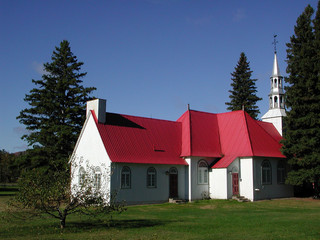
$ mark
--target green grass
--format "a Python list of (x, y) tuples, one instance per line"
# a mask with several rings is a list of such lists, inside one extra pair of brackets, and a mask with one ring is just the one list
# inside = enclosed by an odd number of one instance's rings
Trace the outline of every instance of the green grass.
[[(268, 239), (320, 239), (320, 201), (309, 199), (284, 199), (280, 200), (262, 201), (250, 203), (239, 203), (235, 201), (221, 200), (209, 200), (179, 205), (171, 204), (148, 205), (142, 206), (130, 206), (127, 211), (119, 215), (114, 215), (112, 222), (108, 217), (97, 219), (92, 219), (76, 216), (68, 216), (65, 230), (59, 230), (59, 224), (57, 220), (48, 218), (25, 221), (13, 220), (9, 222), (3, 220), (0, 226), (0, 239), (184, 239)], [(3, 202), (10, 197), (0, 197), (0, 215), (4, 216)]]
[(18, 190), (18, 188), (16, 184), (2, 184), (4, 183), (0, 184), (0, 197), (5, 196), (11, 196), (15, 195)]

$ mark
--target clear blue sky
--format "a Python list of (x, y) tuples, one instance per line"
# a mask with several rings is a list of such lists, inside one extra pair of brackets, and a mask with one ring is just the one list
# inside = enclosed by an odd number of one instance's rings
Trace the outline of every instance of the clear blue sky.
[(28, 107), (23, 98), (33, 88), (32, 79), (41, 79), (42, 71), (42, 64), (49, 61), (55, 46), (65, 39), (70, 42), (72, 51), (84, 65), (82, 69), (88, 73), (84, 80), (84, 86), (95, 86), (98, 90), (93, 94), (97, 97), (107, 99), (107, 111), (170, 120), (175, 120), (186, 110), (188, 102), (192, 109), (217, 113), (226, 111), (225, 101), (229, 101), (230, 77), (242, 51), (247, 55), (253, 74), (253, 78), (257, 78), (258, 96), (264, 99), (258, 103), (262, 116), (268, 109), (267, 95), (270, 89), (269, 82), (273, 61), (273, 35), (278, 34), (278, 57), (281, 74), (285, 75), (286, 44), (292, 35), (296, 20), (308, 3), (316, 9), (317, 0), (271, 0), (265, 1), (249, 0), (217, 1), (187, 0), (116, 0), (94, 1), (72, 0), (68, 1), (56, 0), (48, 1), (0, 0), (0, 108), (2, 109), (0, 117), (0, 148), (12, 152), (25, 150), (28, 144), (20, 139), (26, 129), (16, 119), (22, 109)]

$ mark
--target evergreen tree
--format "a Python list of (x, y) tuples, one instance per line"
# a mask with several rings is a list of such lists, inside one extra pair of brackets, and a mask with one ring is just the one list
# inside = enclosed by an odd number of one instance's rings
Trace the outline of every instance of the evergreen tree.
[(290, 43), (287, 43), (287, 73), (290, 75), (284, 80), (289, 84), (286, 88), (286, 102), (288, 110), (287, 113), (282, 152), (288, 157), (288, 162), (291, 166), (291, 170), (288, 174), (287, 182), (294, 185), (299, 185), (312, 184), (315, 196), (319, 196), (320, 164), (320, 68), (320, 46), (319, 42), (320, 10), (318, 4), (318, 10), (315, 18), (312, 22), (312, 17), (314, 10), (309, 4), (297, 20), (297, 24), (294, 28), (294, 34), (290, 39)]
[(245, 110), (249, 115), (255, 119), (260, 112), (256, 105), (257, 101), (262, 100), (262, 99), (256, 96), (256, 92), (257, 92), (256, 88), (255, 83), (257, 79), (251, 79), (252, 72), (250, 69), (249, 63), (245, 54), (243, 51), (240, 55), (240, 58), (234, 72), (232, 74), (231, 72), (232, 78), (230, 79), (234, 82), (231, 83), (232, 89), (228, 91), (232, 94), (229, 97), (232, 101), (224, 103), (229, 106), (227, 109), (232, 111), (241, 110)]
[(21, 138), (27, 140), (28, 144), (33, 147), (26, 156), (32, 167), (37, 167), (44, 166), (52, 168), (63, 168), (67, 160), (73, 149), (85, 118), (85, 102), (91, 99), (89, 95), (95, 88), (91, 87), (87, 88), (82, 85), (82, 78), (87, 74), (79, 71), (84, 62), (79, 62), (71, 51), (68, 41), (65, 40), (61, 42), (59, 47), (55, 47), (51, 59), (52, 61), (44, 64), (44, 69), (46, 73), (43, 75), (41, 80), (31, 80), (38, 87), (31, 90), (26, 96), (24, 100), (30, 105), (30, 108), (23, 109), (17, 119), (27, 127), (25, 128), (31, 132)]

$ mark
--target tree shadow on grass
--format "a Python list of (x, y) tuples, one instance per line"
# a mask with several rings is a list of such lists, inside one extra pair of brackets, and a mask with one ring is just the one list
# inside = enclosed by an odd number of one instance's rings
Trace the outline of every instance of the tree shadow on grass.
[(105, 228), (123, 229), (132, 228), (141, 228), (159, 226), (164, 225), (168, 223), (168, 221), (164, 221), (152, 219), (133, 219), (129, 220), (118, 220), (98, 221), (93, 221), (71, 222), (67, 223), (66, 229), (67, 228), (80, 229), (84, 230), (87, 229), (91, 229), (96, 228), (94, 229)]
[(58, 221), (43, 223), (29, 225), (29, 224), (24, 225), (20, 225), (18, 231), (16, 223), (12, 226), (7, 226), (6, 229), (0, 229), (0, 234), (4, 239), (8, 238), (12, 238), (24, 236), (27, 238), (35, 235), (40, 236), (44, 235), (45, 236), (49, 235), (56, 236), (61, 236), (58, 234), (66, 233), (81, 233), (111, 229), (123, 229), (144, 228), (164, 225), (171, 221), (164, 221), (152, 219), (142, 219), (120, 220), (109, 220), (88, 219), (80, 221), (67, 221), (65, 229), (61, 230)]

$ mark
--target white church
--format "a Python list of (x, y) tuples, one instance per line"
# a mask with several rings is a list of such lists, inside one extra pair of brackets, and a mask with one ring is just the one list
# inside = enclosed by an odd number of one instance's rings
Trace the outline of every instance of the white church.
[(129, 204), (153, 203), (164, 202), (171, 198), (189, 201), (206, 198), (219, 199), (229, 199), (235, 196), (242, 196), (252, 201), (266, 199), (289, 197), (293, 197), (293, 187), (285, 184), (287, 168), (286, 159), (280, 151), (283, 119), (286, 115), (284, 101), (283, 80), (278, 67), (277, 56), (275, 51), (273, 70), (271, 77), (271, 90), (269, 96), (269, 111), (262, 117), (262, 121), (254, 120), (245, 111), (236, 111), (217, 114), (192, 110), (188, 109), (177, 121), (170, 121), (112, 113), (106, 112), (106, 100), (98, 99), (87, 102), (87, 116), (73, 153), (74, 162), (72, 168), (72, 186), (80, 185), (83, 174), (88, 170), (88, 166), (94, 169), (94, 186), (104, 192), (106, 196), (110, 196), (110, 192), (117, 191), (117, 201), (125, 200)]

